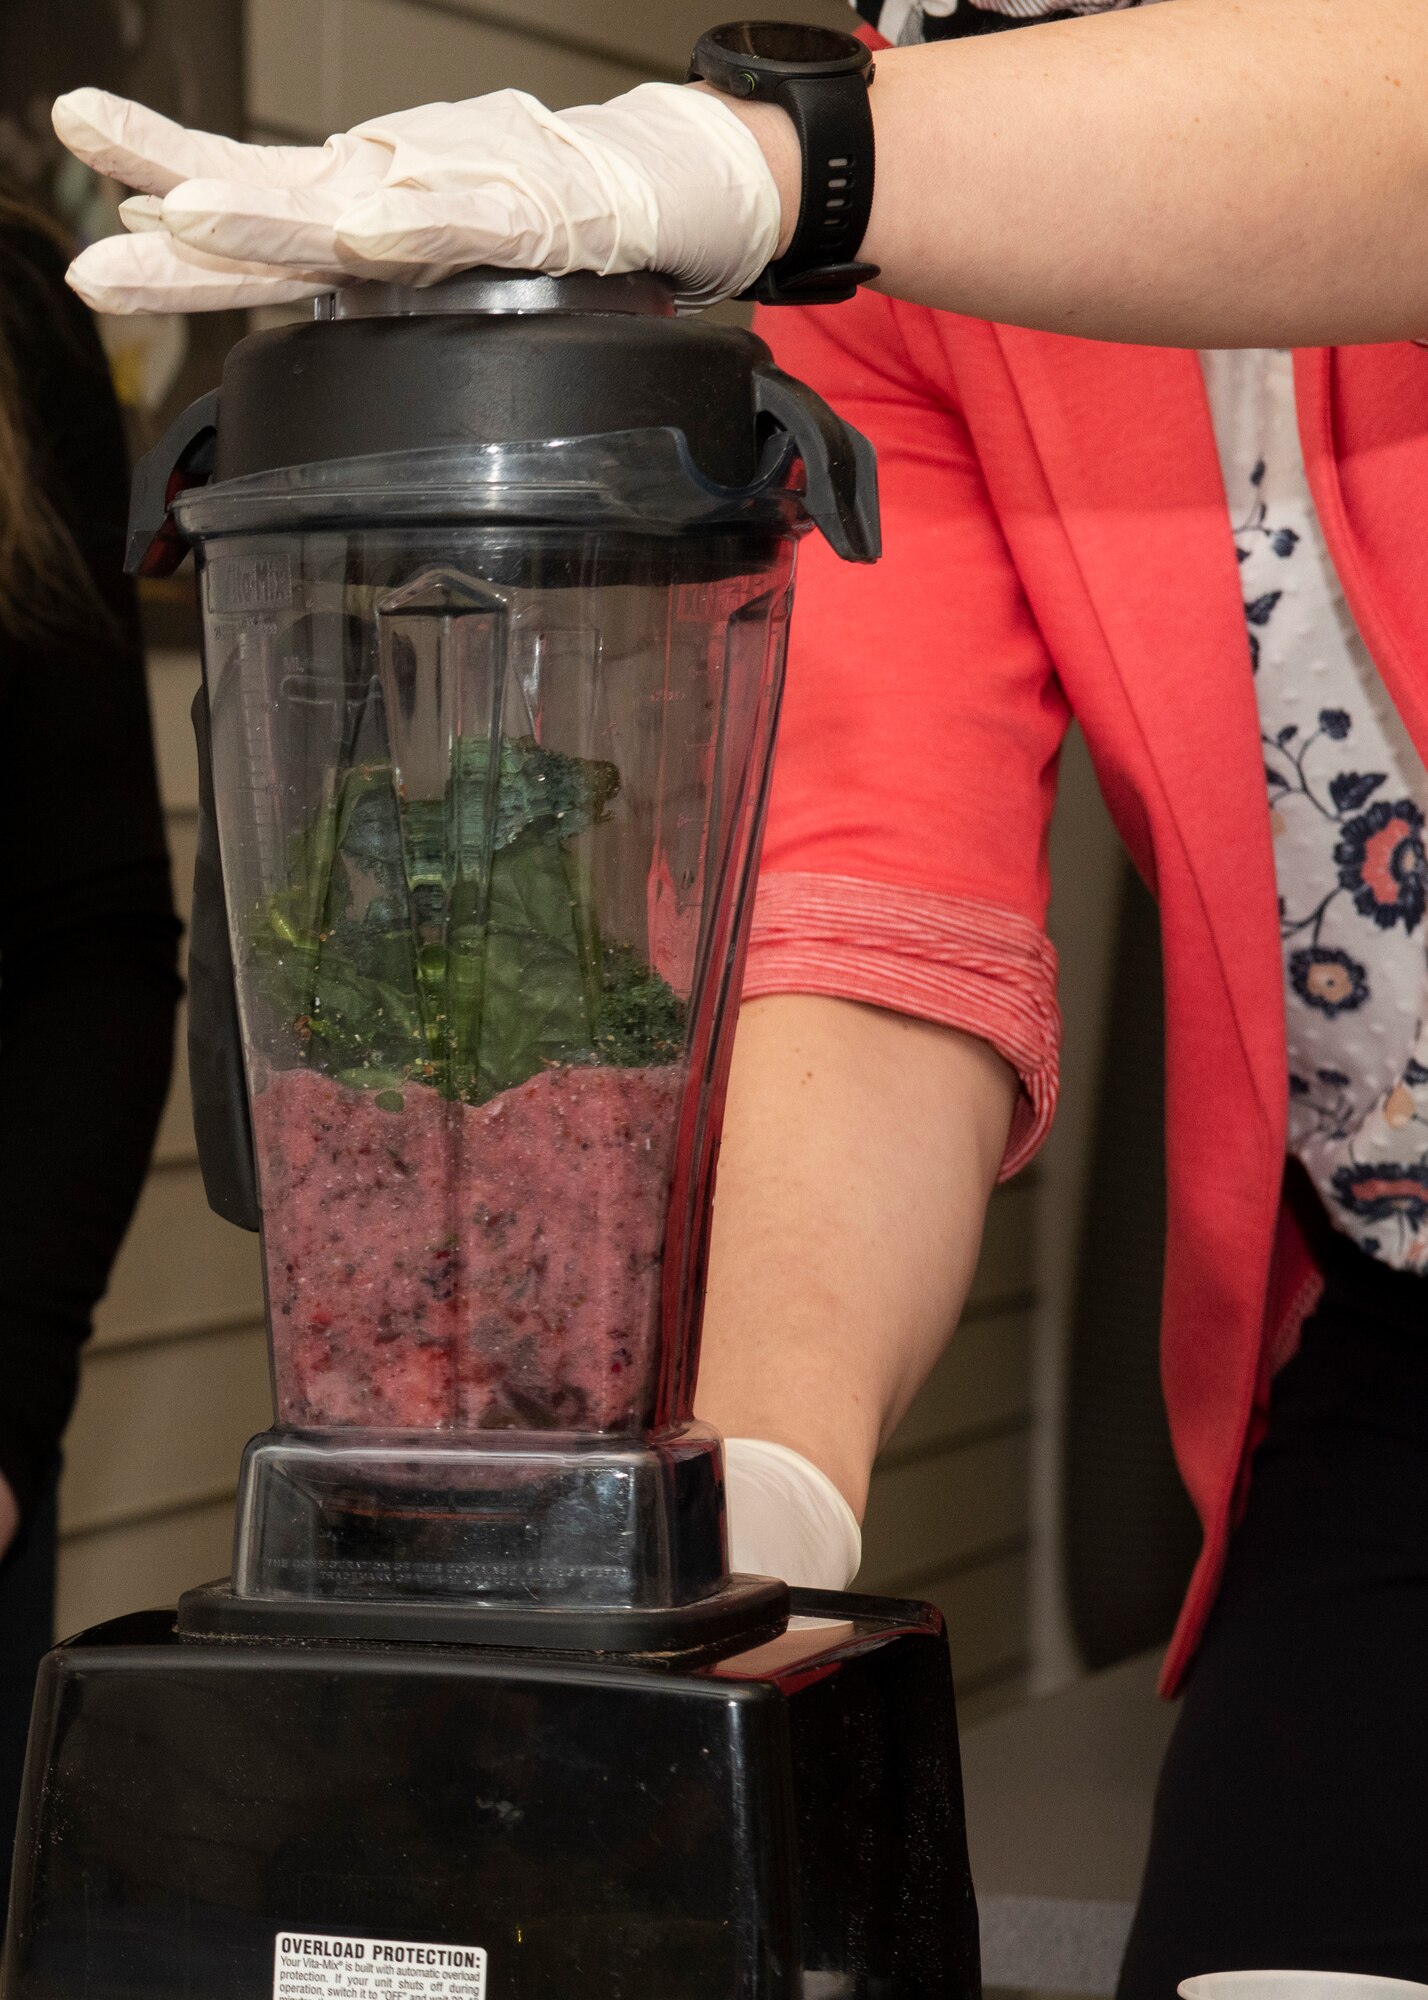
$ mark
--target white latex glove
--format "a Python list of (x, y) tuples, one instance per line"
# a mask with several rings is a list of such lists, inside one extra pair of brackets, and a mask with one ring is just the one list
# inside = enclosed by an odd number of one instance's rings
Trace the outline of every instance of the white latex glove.
[(774, 1577), (801, 1588), (842, 1591), (853, 1581), (861, 1562), (861, 1534), (855, 1515), (835, 1485), (822, 1471), (793, 1449), (760, 1439), (733, 1438), (724, 1440), (730, 1567), (736, 1573)]
[(315, 295), (359, 278), (426, 285), (478, 264), (551, 273), (657, 271), (674, 280), (683, 304), (699, 306), (744, 290), (775, 255), (781, 225), (779, 190), (758, 142), (726, 103), (704, 90), (648, 83), (608, 103), (554, 113), (523, 92), (507, 90), (457, 103), (438, 103), (367, 121), (317, 147), (251, 146), (180, 126), (135, 103), (89, 87), (58, 98), (52, 112), (57, 136), (83, 162), (141, 193), (121, 211), (132, 233), (94, 243), (71, 266), (70, 283), (91, 306), (106, 312), (187, 311), (281, 303)]

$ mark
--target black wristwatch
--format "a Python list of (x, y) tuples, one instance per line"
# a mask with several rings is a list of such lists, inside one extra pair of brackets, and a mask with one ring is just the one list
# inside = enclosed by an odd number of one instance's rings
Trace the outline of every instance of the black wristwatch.
[(795, 234), (785, 255), (769, 266), (746, 295), (766, 303), (832, 303), (850, 299), (859, 284), (878, 275), (878, 266), (857, 261), (871, 211), (874, 174), (874, 129), (867, 91), (873, 75), (873, 55), (851, 34), (815, 27), (745, 20), (716, 28), (699, 38), (690, 64), (689, 81), (701, 80), (729, 95), (781, 104), (794, 121), (802, 151), (802, 200)]

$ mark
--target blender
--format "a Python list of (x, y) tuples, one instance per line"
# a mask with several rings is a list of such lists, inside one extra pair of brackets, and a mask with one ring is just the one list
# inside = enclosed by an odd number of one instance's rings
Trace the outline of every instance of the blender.
[(202, 617), (201, 820), (192, 935), (190, 1065), (204, 1185), (221, 1215), (261, 1232), (276, 1424), (243, 1454), (230, 1578), (79, 1636), (49, 1655), (37, 1694), (2, 1983), (13, 2000), (545, 2000), (586, 1990), (649, 1999), (975, 1995), (979, 1969), (946, 1640), (936, 1612), (912, 1603), (809, 1594), (728, 1571), (719, 1440), (691, 1417), (713, 1174), (775, 730), (798, 536), (816, 527), (847, 560), (873, 561), (879, 543), (872, 449), (745, 331), (677, 318), (662, 279), (472, 272), (424, 290), (360, 284), (318, 302), (313, 322), (250, 335), (136, 475), (130, 566), (157, 574), (194, 549)]

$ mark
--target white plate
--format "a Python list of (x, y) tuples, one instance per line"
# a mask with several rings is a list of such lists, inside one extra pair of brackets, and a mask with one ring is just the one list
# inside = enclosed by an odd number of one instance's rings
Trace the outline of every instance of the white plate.
[(1410, 2000), (1410, 1996), (1428, 1996), (1428, 1985), (1395, 1978), (1335, 1972), (1280, 1970), (1208, 1973), (1183, 1981), (1178, 1990), (1184, 2000)]

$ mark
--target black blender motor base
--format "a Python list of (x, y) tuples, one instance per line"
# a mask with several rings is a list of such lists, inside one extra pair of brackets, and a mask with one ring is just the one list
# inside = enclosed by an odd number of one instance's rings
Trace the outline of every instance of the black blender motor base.
[(950, 1665), (940, 1617), (925, 1605), (794, 1592), (794, 1626), (767, 1644), (687, 1666), (452, 1648), (181, 1639), (172, 1613), (146, 1613), (99, 1627), (51, 1653), (41, 1672), (17, 1845), (2, 2000), (483, 2000), (874, 2000), (973, 2000), (979, 1991), (976, 1916), (966, 1854)]
[(373, 1642), (477, 1646), (681, 1660), (752, 1645), (783, 1630), (790, 1610), (787, 1587), (768, 1578), (730, 1577), (710, 1595), (685, 1604), (636, 1609), (556, 1606), (347, 1600), (334, 1598), (272, 1599), (239, 1596), (224, 1582), (186, 1591), (177, 1608), (177, 1628), (182, 1638)]

